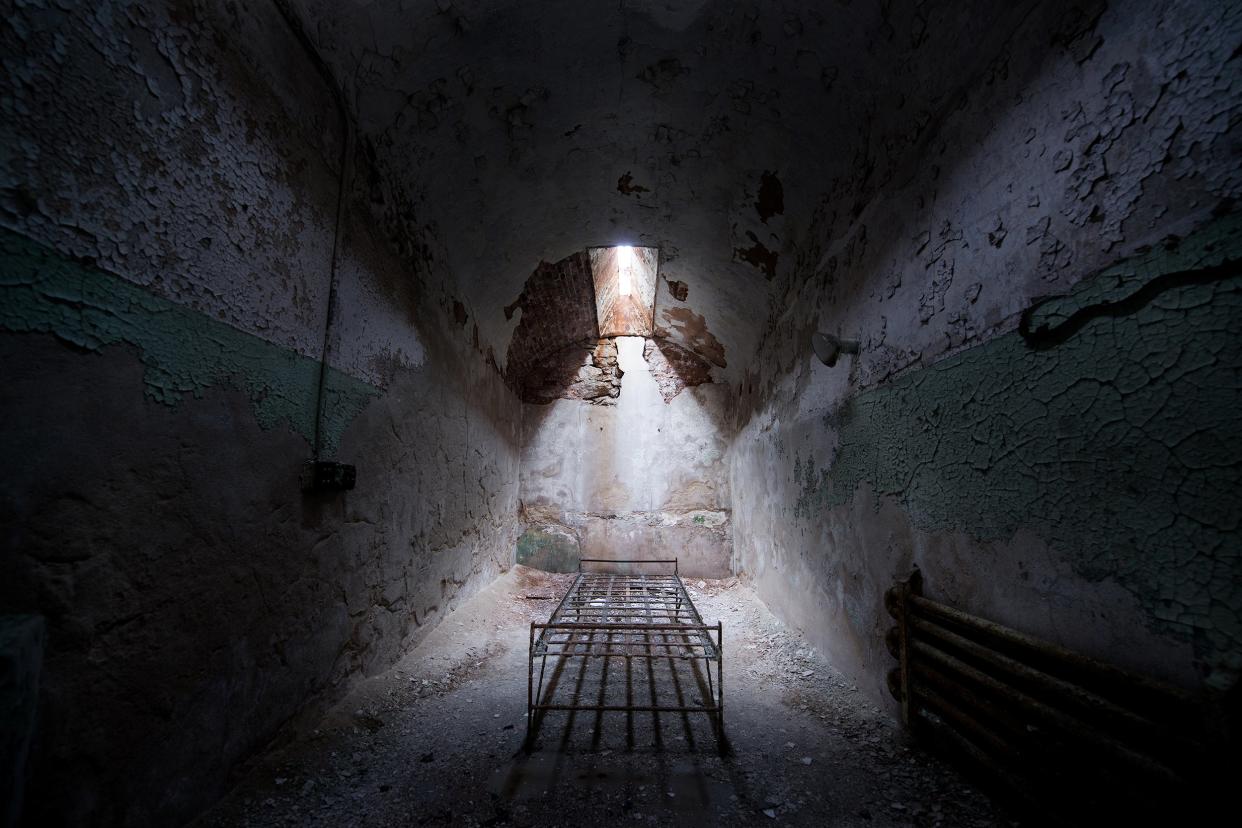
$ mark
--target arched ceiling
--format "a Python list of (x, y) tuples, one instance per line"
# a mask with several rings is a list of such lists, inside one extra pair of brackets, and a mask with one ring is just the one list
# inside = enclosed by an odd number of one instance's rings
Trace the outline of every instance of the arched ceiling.
[(872, 198), (883, 186), (871, 175), (916, 148), (955, 94), (986, 61), (989, 47), (1026, 4), (846, 0), (790, 2), (705, 0), (386, 0), (300, 0), (296, 11), (354, 107), (360, 133), (376, 150), (378, 166), (404, 191), (436, 239), (456, 291), (501, 362), (518, 321), (505, 315), (540, 262), (554, 263), (593, 245), (632, 244), (661, 247), (661, 280), (656, 302), (657, 334), (712, 359), (716, 379), (735, 382), (761, 340), (775, 286), (796, 268), (813, 268), (805, 238), (817, 212), (859, 210), (858, 204), (833, 201)]

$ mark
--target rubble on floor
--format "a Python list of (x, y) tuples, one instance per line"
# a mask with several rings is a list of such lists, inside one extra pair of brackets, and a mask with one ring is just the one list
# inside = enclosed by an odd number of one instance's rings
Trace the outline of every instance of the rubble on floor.
[(202, 826), (513, 826), (759, 824), (888, 826), (985, 826), (1014, 824), (954, 770), (909, 743), (899, 727), (838, 673), (794, 631), (784, 627), (738, 579), (689, 581), (686, 585), (706, 621), (723, 620), (725, 633), (726, 742), (719, 741), (706, 716), (632, 714), (550, 714), (539, 729), (533, 752), (524, 752), (528, 623), (544, 619), (573, 577), (517, 567), (458, 609), (393, 669), (363, 682), (315, 724), (291, 726), (279, 744), (251, 762), (233, 792), (195, 824)]

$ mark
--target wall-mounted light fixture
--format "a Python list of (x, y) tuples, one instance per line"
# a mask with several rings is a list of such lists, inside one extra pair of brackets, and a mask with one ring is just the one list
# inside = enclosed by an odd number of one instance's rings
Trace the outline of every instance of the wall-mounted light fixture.
[(841, 354), (858, 354), (860, 349), (860, 342), (853, 340), (842, 340), (830, 334), (817, 332), (811, 335), (812, 347), (818, 359), (825, 365), (829, 367), (834, 366)]

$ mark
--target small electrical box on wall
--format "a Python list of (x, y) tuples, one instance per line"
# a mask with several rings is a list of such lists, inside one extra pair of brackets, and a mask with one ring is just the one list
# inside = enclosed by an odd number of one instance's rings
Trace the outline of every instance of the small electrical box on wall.
[(303, 491), (312, 492), (351, 491), (355, 487), (356, 477), (356, 466), (332, 461), (308, 461), (304, 465), (301, 475), (301, 486)]

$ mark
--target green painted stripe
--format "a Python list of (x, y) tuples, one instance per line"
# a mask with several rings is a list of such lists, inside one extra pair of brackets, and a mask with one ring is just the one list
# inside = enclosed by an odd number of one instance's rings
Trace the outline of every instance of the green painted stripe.
[[(1021, 529), (1035, 533), (1064, 555), (1078, 574), (1090, 580), (1113, 578), (1138, 598), (1159, 630), (1195, 638), (1197, 652), (1242, 661), (1242, 362), (1242, 225), (1236, 215), (1215, 221), (1171, 250), (1155, 250), (1094, 276), (1067, 296), (1042, 306), (1043, 324), (1057, 325), (1085, 310), (1088, 321), (1053, 348), (1034, 349), (1015, 331), (853, 398), (818, 424), (838, 437), (835, 454), (823, 468), (812, 457), (795, 459), (793, 470), (800, 491), (793, 517), (813, 523), (822, 511), (851, 502), (861, 485), (901, 502), (919, 529), (963, 532), (982, 540), (1005, 540)], [(1161, 275), (1216, 270), (1212, 280), (1171, 284), (1138, 306), (1123, 300)]]
[[(286, 425), (311, 442), (314, 438), (319, 361), (234, 328), (204, 314), (155, 295), (120, 278), (71, 259), (11, 231), (0, 228), (0, 330), (22, 333), (48, 333), (89, 352), (124, 344), (135, 347), (144, 366), (145, 395), (158, 403), (174, 406), (187, 396), (200, 397), (207, 388), (225, 385), (243, 390), (251, 401), (257, 422), (266, 430)], [(325, 371), (324, 450), (328, 455), (336, 450), (344, 430), (380, 390), (335, 368)]]

